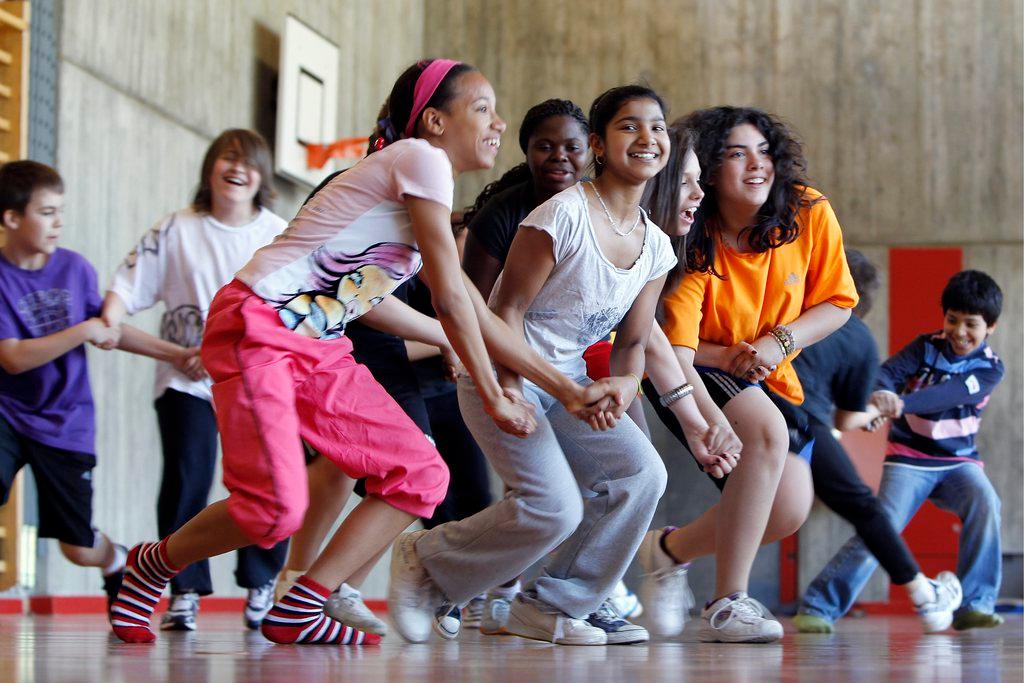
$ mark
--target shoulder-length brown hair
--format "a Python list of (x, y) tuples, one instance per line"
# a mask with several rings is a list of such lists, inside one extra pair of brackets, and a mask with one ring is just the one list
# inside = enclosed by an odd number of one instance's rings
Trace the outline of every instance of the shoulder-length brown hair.
[(191, 204), (195, 210), (208, 213), (212, 211), (212, 199), (210, 183), (210, 176), (216, 160), (226, 151), (234, 149), (248, 161), (261, 175), (260, 186), (253, 200), (255, 207), (270, 207), (276, 194), (273, 187), (271, 159), (269, 148), (264, 138), (257, 132), (246, 129), (230, 129), (221, 133), (211, 144), (207, 150), (201, 168), (199, 182)]

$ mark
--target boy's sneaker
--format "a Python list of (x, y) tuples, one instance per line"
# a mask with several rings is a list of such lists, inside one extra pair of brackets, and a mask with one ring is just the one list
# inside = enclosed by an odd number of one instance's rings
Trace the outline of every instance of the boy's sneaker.
[(688, 585), (687, 573), (690, 564), (678, 564), (661, 548), (661, 538), (666, 529), (654, 529), (646, 533), (637, 554), (637, 558), (644, 571), (643, 580), (640, 590), (640, 599), (647, 607), (646, 622), (651, 633), (657, 637), (665, 638), (678, 636), (682, 631), (690, 610), (694, 604), (693, 596)]
[(487, 598), (486, 594), (471, 599), (461, 610), (461, 621), (462, 625), (468, 628), (479, 628), (482, 622)]
[(643, 613), (643, 606), (636, 594), (631, 591), (621, 579), (614, 588), (608, 600), (621, 617), (625, 619), (640, 617)]
[(196, 631), (196, 617), (199, 607), (200, 596), (193, 592), (172, 595), (169, 608), (161, 620), (160, 629), (166, 631)]
[(247, 628), (253, 630), (258, 630), (264, 618), (274, 604), (274, 595), (275, 581), (273, 580), (262, 586), (248, 589), (246, 604), (244, 610), (244, 622)]
[(600, 628), (591, 625), (584, 620), (572, 618), (552, 608), (548, 611), (541, 610), (531, 602), (527, 602), (521, 595), (512, 600), (506, 632), (522, 637), (565, 645), (606, 645), (608, 641), (606, 632)]
[[(125, 565), (122, 561), (120, 568), (108, 574), (103, 575), (103, 589), (107, 596), (107, 608), (109, 613), (110, 609), (120, 590), (125, 573)], [(128, 548), (120, 544), (115, 544), (115, 553), (120, 557), (127, 558)]]
[(717, 600), (703, 610), (701, 627), (698, 636), (699, 642), (756, 643), (770, 643), (783, 638), (783, 627), (765, 607), (744, 592), (738, 592)]
[(376, 616), (366, 605), (362, 599), (361, 592), (344, 582), (339, 589), (330, 595), (327, 601), (325, 610), (327, 615), (341, 622), (346, 625), (362, 631), (382, 636), (387, 633), (387, 624)]
[(935, 592), (935, 600), (915, 608), (922, 622), (924, 633), (930, 633), (939, 632), (948, 629), (953, 621), (953, 612), (960, 607), (962, 600), (962, 588), (956, 575), (952, 572), (945, 571), (938, 574), (931, 582)]
[(832, 622), (822, 617), (803, 613), (799, 613), (793, 617), (793, 623), (799, 633), (809, 633), (830, 634), (834, 632), (834, 626)]
[(449, 640), (455, 639), (460, 633), (462, 624), (461, 619), (461, 609), (456, 605), (446, 603), (437, 609), (434, 616), (433, 627), (434, 632), (444, 639)]
[(593, 626), (605, 631), (607, 644), (628, 644), (646, 642), (650, 639), (647, 630), (622, 618), (609, 599), (602, 603), (598, 610), (587, 617), (586, 622)]
[(402, 637), (413, 643), (425, 642), (429, 637), (434, 624), (435, 612), (446, 601), (422, 565), (415, 551), (415, 541), (427, 531), (420, 530), (399, 535), (392, 548), (388, 597), (388, 609), (395, 626)]
[(1005, 620), (1001, 615), (994, 613), (971, 610), (963, 610), (956, 614), (952, 624), (954, 629), (960, 631), (978, 628), (993, 628), (1003, 624)]

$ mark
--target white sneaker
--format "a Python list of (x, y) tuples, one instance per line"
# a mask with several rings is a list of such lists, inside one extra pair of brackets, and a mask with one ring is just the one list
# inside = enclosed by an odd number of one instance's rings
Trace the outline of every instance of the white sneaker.
[(487, 593), (479, 628), (481, 633), (487, 635), (508, 635), (507, 626), (512, 601), (521, 589), (521, 584), (517, 581), (513, 587), (500, 587), (492, 589)]
[(605, 631), (589, 624), (584, 620), (572, 618), (556, 610), (543, 611), (520, 595), (511, 604), (506, 631), (517, 636), (564, 645), (606, 645), (608, 641)]
[(756, 643), (770, 643), (783, 638), (783, 627), (763, 605), (742, 591), (719, 599), (703, 610), (701, 627), (698, 636), (699, 642)]
[(252, 630), (258, 630), (264, 618), (273, 606), (273, 601), (275, 582), (272, 580), (265, 585), (255, 588), (248, 589), (246, 603), (243, 616), (246, 627)]
[(644, 610), (643, 606), (636, 594), (631, 591), (621, 579), (616, 585), (608, 599), (612, 606), (623, 619), (634, 619), (642, 615)]
[(179, 594), (172, 594), (169, 608), (162, 618), (160, 626), (160, 630), (171, 631), (196, 631), (196, 616), (199, 608), (200, 596), (194, 592), (188, 592)]
[(649, 632), (643, 627), (625, 620), (618, 612), (609, 600), (605, 600), (599, 608), (586, 619), (587, 623), (606, 632), (607, 644), (629, 644), (645, 642), (649, 641)]
[(430, 578), (415, 552), (415, 541), (427, 531), (421, 530), (399, 535), (392, 548), (388, 597), (388, 609), (395, 626), (401, 636), (410, 642), (417, 643), (424, 642), (429, 638), (434, 622), (435, 612), (446, 600)]
[(347, 583), (343, 583), (340, 588), (329, 596), (325, 608), (326, 614), (348, 626), (370, 633), (383, 636), (387, 633), (387, 624), (376, 616), (366, 605), (362, 599), (360, 591), (351, 587)]
[(690, 610), (695, 602), (687, 580), (688, 564), (678, 564), (661, 548), (660, 539), (665, 530), (655, 529), (646, 533), (639, 549), (637, 558), (644, 571), (643, 580), (640, 590), (640, 600), (647, 605), (646, 623), (651, 634), (657, 637), (664, 638), (676, 637), (682, 632)]
[(948, 629), (953, 621), (953, 612), (960, 607), (962, 600), (962, 590), (959, 580), (953, 572), (943, 571), (934, 578), (929, 580), (935, 590), (936, 600), (915, 608), (922, 622), (924, 633), (934, 633)]
[(290, 591), (296, 580), (304, 574), (304, 571), (296, 570), (284, 570), (279, 575), (275, 584), (274, 597), (275, 603), (280, 602), (284, 595)]
[(434, 632), (444, 639), (448, 640), (452, 640), (458, 637), (462, 627), (461, 614), (461, 609), (456, 605), (445, 603), (435, 611), (433, 626)]

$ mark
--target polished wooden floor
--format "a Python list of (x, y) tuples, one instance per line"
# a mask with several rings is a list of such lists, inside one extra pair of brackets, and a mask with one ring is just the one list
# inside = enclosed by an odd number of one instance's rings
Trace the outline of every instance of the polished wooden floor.
[(200, 616), (199, 631), (193, 634), (162, 634), (156, 645), (123, 645), (113, 639), (100, 616), (0, 617), (0, 680), (4, 683), (70, 682), (139, 683), (216, 683), (346, 681), (512, 681), (516, 683), (575, 681), (667, 682), (718, 681), (765, 683), (769, 681), (828, 681), (832, 683), (890, 681), (955, 681), (991, 683), (1024, 681), (1024, 637), (1020, 616), (993, 630), (921, 636), (915, 618), (879, 617), (843, 620), (838, 635), (814, 636), (788, 632), (782, 644), (753, 646), (696, 643), (688, 630), (680, 640), (638, 646), (562, 647), (510, 637), (486, 637), (470, 631), (454, 642), (435, 641), (421, 645), (406, 645), (394, 636), (374, 647), (276, 646), (241, 628), (239, 616), (215, 614)]

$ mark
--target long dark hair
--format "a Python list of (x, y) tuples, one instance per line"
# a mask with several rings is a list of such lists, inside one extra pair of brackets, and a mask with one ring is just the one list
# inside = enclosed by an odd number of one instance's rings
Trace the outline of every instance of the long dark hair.
[[(377, 123), (369, 138), (368, 155), (398, 140), (405, 129), (410, 117), (413, 104), (415, 87), (420, 74), (435, 60), (426, 58), (410, 66), (398, 77), (389, 96), (379, 114)], [(460, 74), (476, 71), (475, 67), (461, 62), (450, 69), (424, 107), (446, 110), (448, 104), (456, 96), (455, 83)], [(413, 137), (418, 137), (418, 121), (413, 130)]]
[[(604, 139), (608, 124), (612, 121), (620, 108), (631, 101), (641, 99), (650, 99), (657, 103), (666, 117), (668, 110), (666, 103), (658, 93), (648, 86), (635, 84), (611, 88), (600, 95), (592, 103), (589, 113), (589, 127), (591, 133)], [(594, 155), (593, 161), (594, 177), (598, 177), (603, 173), (605, 163)]]
[(800, 142), (790, 128), (777, 117), (756, 108), (721, 106), (692, 112), (672, 125), (694, 129), (698, 139), (696, 151), (702, 170), (702, 185), (705, 195), (688, 239), (687, 268), (693, 271), (709, 272), (721, 278), (715, 267), (715, 234), (719, 211), (719, 202), (713, 180), (724, 160), (726, 142), (731, 131), (739, 125), (751, 124), (766, 138), (774, 168), (774, 180), (768, 199), (758, 211), (755, 224), (745, 228), (743, 232), (754, 251), (760, 253), (793, 242), (799, 235), (800, 228), (797, 219), (800, 210), (821, 200), (808, 198), (809, 182), (806, 177), (806, 162)]
[(261, 174), (260, 186), (253, 200), (255, 207), (270, 207), (275, 196), (272, 179), (273, 175), (269, 148), (264, 138), (257, 132), (246, 129), (230, 129), (221, 133), (210, 145), (206, 152), (201, 166), (199, 182), (192, 201), (193, 210), (209, 213), (212, 211), (212, 194), (210, 179), (214, 164), (223, 153), (234, 148)]
[(664, 292), (670, 292), (679, 284), (686, 272), (686, 256), (687, 236), (676, 236), (681, 200), (680, 188), (684, 167), (684, 161), (687, 153), (695, 150), (697, 137), (691, 129), (679, 126), (671, 126), (668, 132), (671, 145), (670, 155), (665, 167), (651, 180), (646, 183), (641, 204), (647, 211), (652, 221), (668, 233), (677, 257), (677, 264), (667, 276)]
[[(563, 116), (572, 118), (579, 124), (586, 136), (589, 132), (588, 122), (580, 107), (571, 101), (562, 99), (548, 99), (530, 108), (526, 113), (519, 129), (519, 142), (522, 152), (526, 153), (529, 146), (529, 141), (538, 127), (550, 118)], [(511, 187), (533, 180), (527, 163), (523, 162), (507, 171), (498, 179), (485, 186), (470, 208), (464, 212), (463, 223), (468, 226), (475, 216), (492, 197)]]

